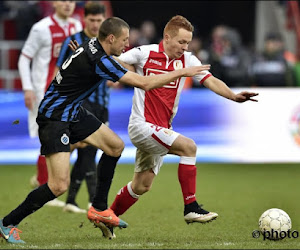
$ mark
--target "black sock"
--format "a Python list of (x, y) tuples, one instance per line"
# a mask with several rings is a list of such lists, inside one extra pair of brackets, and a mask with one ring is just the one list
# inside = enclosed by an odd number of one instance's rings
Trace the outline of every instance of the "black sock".
[(4, 217), (3, 221), (3, 225), (5, 226), (12, 225), (17, 225), (26, 217), (39, 209), (46, 203), (51, 200), (52, 200), (56, 197), (49, 188), (47, 183), (43, 185), (42, 185), (30, 192), (24, 201), (14, 210), (11, 213)]
[(78, 160), (77, 160), (74, 165), (71, 174), (70, 184), (68, 192), (67, 199), (66, 203), (70, 203), (76, 205), (77, 205), (75, 201), (77, 194), (79, 190), (84, 177), (82, 175), (80, 166), (78, 163)]
[[(71, 175), (70, 185), (67, 198), (67, 203), (71, 203), (72, 204), (77, 205), (75, 201), (76, 199), (77, 194), (80, 188), (81, 184), (83, 180), (86, 176), (87, 172), (92, 171), (94, 172), (94, 177), (96, 180), (96, 174), (95, 157), (98, 149), (92, 146), (88, 146), (84, 148), (78, 148), (77, 150), (78, 156), (72, 170)], [(90, 187), (87, 179), (86, 178), (88, 188), (89, 196), (90, 196), (94, 197), (96, 185), (95, 183), (91, 183), (92, 187)], [(92, 195), (90, 192), (90, 188), (92, 193)]]
[(107, 204), (108, 194), (112, 181), (114, 175), (114, 171), (118, 160), (119, 160), (120, 156), (118, 157), (113, 157), (109, 156), (104, 153), (103, 153), (97, 167), (97, 180), (96, 193), (93, 202), (93, 207), (100, 210), (104, 210), (107, 209)]
[(89, 171), (91, 172), (86, 172), (85, 178), (89, 195), (89, 202), (91, 202), (92, 203), (95, 196), (96, 191), (97, 179), (96, 171)]

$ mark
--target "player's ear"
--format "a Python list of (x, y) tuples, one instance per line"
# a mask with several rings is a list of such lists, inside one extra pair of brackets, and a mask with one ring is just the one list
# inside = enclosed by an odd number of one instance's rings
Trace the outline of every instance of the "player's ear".
[(108, 40), (111, 45), (115, 40), (115, 36), (112, 34), (111, 33), (108, 37)]
[(167, 43), (170, 39), (170, 35), (167, 33), (165, 33), (164, 35), (164, 39)]

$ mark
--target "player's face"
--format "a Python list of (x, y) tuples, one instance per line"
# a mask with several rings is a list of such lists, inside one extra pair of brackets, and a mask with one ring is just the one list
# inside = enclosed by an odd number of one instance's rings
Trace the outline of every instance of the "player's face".
[(98, 14), (94, 15), (90, 14), (84, 18), (85, 23), (85, 27), (84, 29), (86, 33), (89, 37), (97, 37), (100, 27), (102, 23), (105, 19), (104, 15), (102, 14)]
[(177, 35), (173, 37), (167, 34), (165, 36), (165, 50), (170, 59), (180, 58), (183, 54), (184, 52), (188, 50), (188, 46), (192, 39), (192, 32), (188, 31), (184, 29), (180, 28)]
[(115, 36), (111, 46), (111, 54), (117, 56), (121, 55), (122, 53), (126, 49), (124, 48), (129, 46), (129, 29), (125, 28), (123, 28), (120, 36), (116, 37)]
[(55, 11), (59, 18), (65, 19), (69, 17), (73, 14), (76, 5), (75, 1), (53, 1), (53, 5), (55, 9)]

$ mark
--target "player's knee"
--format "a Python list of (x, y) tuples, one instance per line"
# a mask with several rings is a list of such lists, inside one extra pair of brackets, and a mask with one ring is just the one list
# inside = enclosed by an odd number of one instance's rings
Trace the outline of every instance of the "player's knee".
[(67, 181), (58, 181), (60, 182), (55, 182), (55, 183), (51, 185), (51, 190), (56, 197), (57, 195), (57, 197), (63, 194), (67, 191), (69, 186), (69, 182)]
[(113, 157), (119, 157), (124, 149), (125, 146), (123, 141), (120, 139), (116, 141), (114, 141), (113, 145), (110, 145), (105, 151), (106, 154)]
[(123, 141), (121, 140), (119, 140), (115, 145), (113, 149), (112, 148), (112, 152), (113, 156), (117, 157), (120, 156), (123, 151), (125, 146)]
[(196, 142), (195, 144), (194, 140), (190, 139), (188, 139), (184, 148), (185, 153), (183, 154), (186, 156), (190, 156), (192, 157), (196, 155), (197, 147)]

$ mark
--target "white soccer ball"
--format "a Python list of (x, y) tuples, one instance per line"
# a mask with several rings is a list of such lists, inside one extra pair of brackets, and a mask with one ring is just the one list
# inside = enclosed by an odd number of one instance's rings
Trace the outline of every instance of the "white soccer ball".
[(291, 229), (292, 225), (291, 220), (288, 214), (284, 211), (280, 209), (276, 208), (272, 208), (267, 210), (263, 213), (259, 219), (259, 229), (260, 229), (262, 233), (266, 232), (273, 233), (270, 235), (270, 239), (280, 239), (280, 236), (279, 238), (281, 232), (287, 232)]

